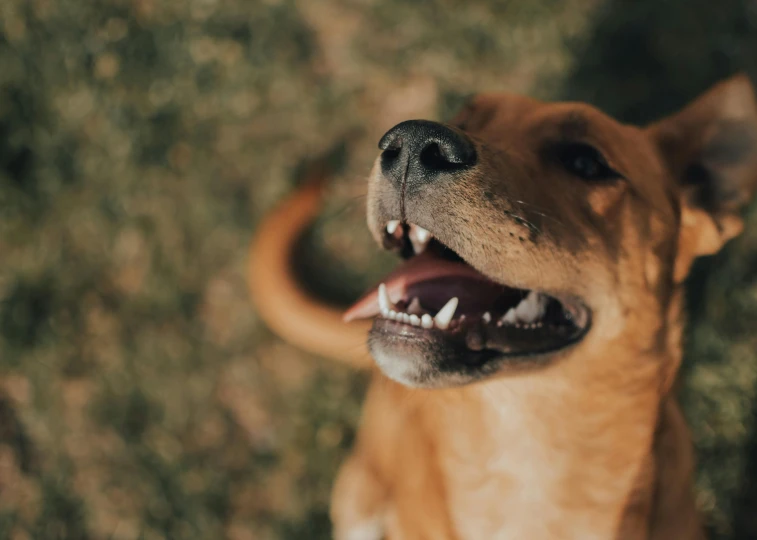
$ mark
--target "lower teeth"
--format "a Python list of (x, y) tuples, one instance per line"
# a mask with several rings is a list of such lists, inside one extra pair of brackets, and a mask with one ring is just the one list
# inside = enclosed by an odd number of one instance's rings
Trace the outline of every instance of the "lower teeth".
[[(428, 313), (421, 315), (414, 313), (405, 313), (392, 310), (382, 311), (382, 317), (387, 319), (428, 329), (436, 327), (443, 329), (448, 329), (459, 326), (467, 320), (466, 314), (451, 320), (449, 324), (444, 328), (435, 323), (434, 318)], [(541, 328), (546, 324), (542, 321), (530, 323), (520, 322), (505, 322), (501, 317), (493, 325), (499, 328), (507, 327), (523, 329), (534, 329)], [(481, 322), (486, 325), (492, 325), (493, 320), (488, 312), (481, 316)]]
[[(440, 309), (435, 317), (425, 313), (419, 299), (415, 297), (405, 304), (407, 312), (399, 312), (394, 310), (395, 305), (391, 302), (385, 284), (380, 284), (378, 294), (381, 315), (385, 318), (399, 322), (429, 329), (434, 327), (444, 330), (456, 327), (463, 323), (466, 318), (465, 314), (453, 319), (458, 303), (458, 298), (452, 298)], [(531, 290), (517, 305), (507, 310), (505, 314), (496, 319), (496, 327), (501, 328), (505, 326), (523, 329), (534, 329), (542, 327), (544, 323), (541, 319), (545, 314), (548, 297)], [(486, 325), (492, 324), (495, 320), (489, 312), (485, 312), (481, 317), (481, 322)], [(523, 319), (531, 319), (529, 322)]]

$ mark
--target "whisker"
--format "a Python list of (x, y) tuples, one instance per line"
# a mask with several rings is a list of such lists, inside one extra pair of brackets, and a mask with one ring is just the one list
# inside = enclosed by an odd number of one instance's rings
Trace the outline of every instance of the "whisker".
[(530, 211), (540, 216), (553, 221), (563, 227), (567, 227), (564, 223), (550, 215), (543, 212), (541, 208), (537, 206), (527, 202), (520, 200), (512, 199), (511, 202), (516, 203), (522, 206), (531, 207)]

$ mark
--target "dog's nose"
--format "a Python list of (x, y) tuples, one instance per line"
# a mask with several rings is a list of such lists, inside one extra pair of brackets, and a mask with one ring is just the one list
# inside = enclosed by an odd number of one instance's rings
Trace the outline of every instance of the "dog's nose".
[(447, 173), (458, 171), (474, 165), (477, 157), (474, 145), (463, 133), (439, 123), (425, 120), (411, 120), (400, 123), (388, 131), (380, 140), (379, 148), (383, 151), (380, 158), (383, 175), (399, 188), (404, 181), (407, 187), (432, 182)]

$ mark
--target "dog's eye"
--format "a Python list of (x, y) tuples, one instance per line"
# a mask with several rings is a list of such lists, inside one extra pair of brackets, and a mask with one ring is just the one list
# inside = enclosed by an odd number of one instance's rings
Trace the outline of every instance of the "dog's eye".
[(620, 175), (610, 167), (602, 154), (596, 149), (588, 144), (580, 143), (570, 143), (557, 146), (557, 157), (562, 164), (569, 172), (587, 180), (605, 180), (619, 177)]

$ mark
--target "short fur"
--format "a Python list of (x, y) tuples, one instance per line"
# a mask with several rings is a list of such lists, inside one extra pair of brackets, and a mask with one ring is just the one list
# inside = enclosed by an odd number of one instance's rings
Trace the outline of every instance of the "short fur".
[[(474, 140), (480, 163), (455, 182), (432, 188), (411, 185), (400, 198), (375, 166), (369, 181), (368, 224), (379, 241), (387, 220), (402, 218), (426, 228), (478, 270), (507, 285), (578, 296), (592, 309), (592, 326), (584, 340), (533, 370), (503, 362), (479, 382), (436, 389), (414, 388), (392, 381), (375, 369), (354, 451), (340, 471), (333, 494), (332, 515), (336, 539), (640, 539), (697, 539), (705, 537), (691, 490), (692, 446), (672, 388), (682, 360), (683, 282), (695, 257), (712, 254), (741, 231), (740, 209), (752, 198), (757, 180), (757, 112), (752, 85), (744, 75), (719, 84), (678, 114), (644, 128), (622, 125), (590, 106), (578, 103), (546, 103), (518, 96), (495, 94), (478, 95), (450, 124)], [(286, 252), (310, 216), (305, 214), (295, 226), (262, 228), (252, 256), (252, 283), (263, 314), (288, 310), (277, 302), (283, 288), (307, 309), (309, 302), (292, 279), (278, 280), (275, 294), (267, 292), (260, 266), (285, 277)], [(582, 140), (597, 146), (624, 178), (612, 183), (583, 183), (544, 157), (544, 146), (560, 140)], [(316, 352), (347, 357), (352, 343), (366, 334), (364, 324), (336, 340), (314, 339)], [(336, 327), (334, 312), (329, 319), (300, 320), (300, 334), (291, 339), (307, 347), (302, 335), (320, 335), (323, 324)], [(286, 203), (277, 215), (296, 212)], [(276, 317), (266, 317), (277, 329)]]

